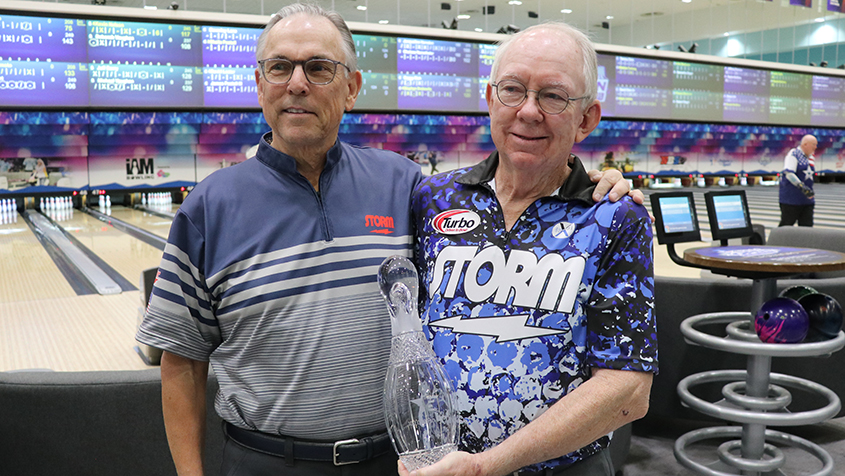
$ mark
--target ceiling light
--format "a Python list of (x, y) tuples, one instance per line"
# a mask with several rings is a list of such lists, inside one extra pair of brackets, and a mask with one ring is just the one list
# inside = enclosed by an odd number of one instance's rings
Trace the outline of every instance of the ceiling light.
[(471, 18), (471, 16), (467, 14), (461, 14), (457, 15), (457, 17), (458, 20), (466, 20)]
[(379, 20), (378, 24), (388, 24), (389, 22), (389, 20)]
[(728, 32), (726, 32), (722, 35), (726, 37), (730, 36)]
[(483, 29), (481, 28), (475, 28), (474, 30), (477, 32), (483, 32)]
[(683, 3), (691, 3), (692, 0), (682, 0)]
[(824, 17), (819, 17), (814, 20), (815, 22), (819, 22), (820, 23), (825, 21)]
[(157, 10), (157, 6), (148, 5), (144, 5), (144, 7), (142, 8), (149, 10)]
[(356, 7), (358, 11), (359, 10), (362, 11), (366, 11), (368, 6), (360, 5)]
[(561, 13), (568, 14), (572, 13), (572, 9), (565, 8), (561, 10)]
[(607, 15), (606, 18), (608, 20), (610, 20), (614, 19), (614, 16), (610, 15)]
[(508, 4), (511, 5), (522, 5), (523, 2), (520, 0), (509, 0)]

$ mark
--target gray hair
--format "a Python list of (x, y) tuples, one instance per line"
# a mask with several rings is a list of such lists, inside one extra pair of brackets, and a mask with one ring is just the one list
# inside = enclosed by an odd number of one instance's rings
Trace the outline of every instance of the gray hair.
[[(548, 21), (530, 27), (510, 36), (499, 43), (495, 54), (491, 72), (491, 82), (495, 80), (501, 59), (513, 42), (529, 32), (541, 29), (563, 33), (573, 40), (581, 52), (583, 67), (582, 75), (586, 89), (583, 94), (588, 96), (582, 103), (582, 109), (586, 110), (595, 100), (597, 96), (597, 56), (593, 43), (583, 31), (566, 23), (558, 21)], [(572, 95), (581, 95), (573, 91)]]
[(288, 17), (299, 14), (303, 14), (316, 17), (323, 17), (329, 20), (337, 29), (340, 33), (342, 38), (342, 49), (346, 57), (344, 62), (349, 68), (353, 72), (357, 70), (357, 57), (353, 37), (345, 21), (340, 14), (334, 11), (327, 10), (315, 4), (299, 3), (295, 3), (286, 6), (279, 10), (277, 13), (273, 14), (260, 35), (256, 45), (256, 60), (262, 60), (270, 30), (281, 20)]

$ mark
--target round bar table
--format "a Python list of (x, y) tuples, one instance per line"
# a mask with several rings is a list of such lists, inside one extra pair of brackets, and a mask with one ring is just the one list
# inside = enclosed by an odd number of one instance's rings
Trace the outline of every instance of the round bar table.
[[(755, 332), (753, 322), (754, 314), (764, 302), (777, 296), (777, 278), (802, 273), (845, 270), (845, 254), (832, 251), (804, 248), (746, 245), (687, 249), (683, 259), (694, 266), (709, 269), (715, 273), (753, 280), (750, 312), (709, 313), (689, 317), (682, 322), (681, 331), (688, 342), (706, 347), (747, 356), (747, 370), (718, 370), (699, 373), (685, 378), (678, 384), (678, 393), (684, 404), (697, 411), (716, 418), (743, 424), (741, 428), (734, 426), (709, 427), (693, 431), (681, 436), (675, 443), (675, 456), (680, 463), (696, 473), (711, 476), (735, 475), (772, 476), (785, 474), (780, 469), (786, 460), (783, 452), (766, 440), (799, 448), (814, 455), (822, 464), (822, 469), (811, 476), (827, 476), (833, 474), (833, 460), (824, 449), (802, 438), (778, 431), (766, 429), (767, 425), (788, 426), (813, 424), (830, 419), (842, 409), (839, 397), (824, 386), (796, 377), (771, 372), (771, 357), (802, 357), (827, 355), (845, 347), (845, 334), (841, 330), (836, 338), (824, 341), (793, 344), (770, 344), (761, 342)], [(739, 437), (739, 440), (727, 441), (718, 447), (719, 461), (708, 465), (695, 461), (687, 455), (687, 446), (703, 439)], [(796, 388), (822, 396), (829, 403), (816, 410), (793, 413), (785, 409), (792, 401), (791, 393), (785, 387)], [(722, 390), (723, 400), (712, 404), (691, 394), (690, 387), (700, 384), (727, 381)], [(696, 329), (700, 324), (726, 324), (726, 337), (711, 335)]]

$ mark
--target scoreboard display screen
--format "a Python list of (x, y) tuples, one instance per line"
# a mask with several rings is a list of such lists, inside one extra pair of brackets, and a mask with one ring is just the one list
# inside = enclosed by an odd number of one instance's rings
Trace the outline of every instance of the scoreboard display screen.
[[(0, 13), (0, 110), (40, 107), (110, 109), (236, 110), (258, 108), (256, 78), (256, 43), (263, 28), (217, 24), (152, 22), (114, 18), (64, 18)], [(605, 53), (598, 54), (598, 96), (604, 116), (633, 119), (742, 123), (802, 126), (839, 126), (845, 122), (845, 77), (720, 64)], [(488, 112), (485, 94), (497, 45), (489, 42), (355, 33), (353, 37), (363, 85), (355, 106), (355, 111), (428, 112), (482, 114)], [(574, 97), (584, 92), (570, 91)]]

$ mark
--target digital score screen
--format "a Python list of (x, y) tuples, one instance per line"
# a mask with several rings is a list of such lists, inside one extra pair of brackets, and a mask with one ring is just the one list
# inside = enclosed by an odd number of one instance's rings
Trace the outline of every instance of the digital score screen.
[(767, 96), (769, 92), (770, 80), (768, 71), (745, 68), (724, 66), (724, 92), (748, 93)]
[(355, 109), (365, 109), (386, 110), (395, 111), (398, 107), (398, 100), (397, 96), (398, 86), (398, 75), (386, 73), (376, 73), (364, 72), (362, 75), (362, 86), (355, 104)]
[(778, 97), (772, 96), (769, 100), (769, 111), (768, 122), (772, 122), (782, 124), (806, 123), (810, 121), (812, 99), (797, 97)]
[(366, 109), (395, 111), (398, 107), (398, 79), (396, 62), (397, 54), (397, 38), (367, 35), (352, 35), (355, 45), (359, 71), (362, 73), (362, 87), (355, 105), (355, 109)]
[(87, 63), (10, 61), (0, 60), (0, 104), (28, 106), (54, 106), (83, 107), (88, 105), (88, 87), (89, 79)]
[(754, 122), (764, 123), (768, 121), (769, 115), (769, 100), (770, 78), (768, 71), (745, 68), (724, 66), (724, 75), (723, 119), (727, 121)]
[(769, 98), (765, 96), (743, 93), (725, 92), (723, 98), (723, 117), (726, 121), (749, 122), (764, 122), (768, 119), (769, 105)]
[(461, 77), (430, 74), (424, 75), (398, 74), (398, 105), (399, 109), (416, 110), (450, 110), (460, 112), (471, 112), (476, 111), (478, 99), (477, 95), (478, 79), (471, 77)]
[(673, 80), (672, 63), (662, 60), (658, 60), (630, 57), (616, 56), (616, 85), (636, 85), (670, 89), (672, 86)]
[(741, 196), (738, 195), (713, 196), (713, 204), (719, 230), (739, 229), (747, 227), (747, 219)]
[(812, 76), (812, 97), (820, 99), (837, 99), (845, 97), (845, 78), (821, 76)]
[(391, 37), (364, 35), (353, 35), (353, 40), (355, 44), (357, 60), (357, 66), (360, 71), (374, 73), (397, 73), (397, 38)]
[(711, 121), (721, 121), (723, 118), (723, 96), (721, 92), (702, 90), (690, 90), (674, 89), (672, 92), (672, 117), (679, 119), (693, 119)]
[(257, 96), (257, 87), (255, 75), (255, 67), (249, 68), (227, 67), (211, 67), (207, 66), (202, 69), (202, 103), (206, 106), (226, 108), (233, 107), (237, 108), (250, 107), (259, 107)]
[(770, 87), (770, 94), (773, 96), (784, 96), (809, 98), (812, 90), (812, 76), (804, 74), (775, 71), (769, 72), (771, 84)]
[(89, 93), (89, 101), (92, 106), (111, 107), (118, 106), (122, 107), (140, 104), (159, 107), (199, 107), (203, 104), (202, 87), (202, 69), (192, 66), (171, 66), (116, 64), (90, 64), (89, 69), (90, 82)]
[(611, 117), (616, 115), (615, 107), (616, 101), (615, 90), (616, 78), (615, 80), (616, 64), (616, 57), (611, 55), (603, 54), (597, 54), (597, 99), (602, 105), (602, 117)]
[[(163, 108), (257, 108), (256, 44), (263, 28), (220, 25), (176, 24), (100, 19), (53, 18), (2, 14), (0, 18), (0, 108), (30, 107)], [(839, 127), (845, 123), (845, 78), (830, 76), (599, 53), (597, 95), (604, 117), (659, 119)], [(482, 114), (488, 110), (485, 95), (497, 46), (479, 42), (357, 34), (353, 35), (363, 85), (354, 109), (358, 111), (427, 111)]]
[(472, 43), (410, 38), (397, 38), (397, 60), (396, 65), (398, 73), (413, 73), (446, 74), (458, 76), (473, 77), (478, 74), (477, 44)]
[(86, 38), (87, 32), (85, 20), (0, 15), (0, 59), (19, 61), (44, 61), (78, 63), (87, 63), (87, 53)]
[(194, 66), (200, 64), (202, 57), (202, 39), (200, 26), (96, 20), (87, 20), (88, 63), (102, 63), (117, 62), (133, 64)]
[(202, 26), (202, 103), (206, 106), (223, 108), (240, 107), (258, 107), (256, 77), (256, 44), (262, 29), (256, 28), (211, 26)]
[(672, 63), (673, 69), (673, 74), (672, 87), (676, 89), (696, 91), (708, 91), (722, 93), (724, 88), (724, 68), (720, 65), (705, 64), (676, 61)]
[(479, 102), (478, 107), (480, 111), (487, 112), (488, 108), (486, 98), (486, 87), (490, 80), (490, 76), (492, 72), (492, 65), (495, 57), (495, 53), (498, 47), (497, 45), (483, 44), (478, 44), (478, 53), (479, 59), (478, 63), (479, 91)]
[(618, 116), (624, 116), (671, 117), (673, 101), (672, 82), (672, 63), (667, 61), (631, 57), (617, 56), (615, 63), (615, 104), (614, 113)]
[(615, 89), (616, 104), (615, 108), (615, 112), (617, 116), (650, 117), (671, 117), (673, 101), (673, 93), (671, 89), (666, 89), (643, 86), (617, 85)]
[(663, 228), (665, 233), (673, 233), (690, 232), (696, 230), (696, 225), (694, 221), (694, 216), (690, 207), (689, 200), (685, 197), (660, 197), (659, 202), (663, 223)]
[(812, 88), (812, 76), (803, 74), (775, 71), (771, 71), (770, 76), (771, 85), (768, 121), (781, 124), (807, 123), (811, 120)]
[(411, 38), (397, 38), (398, 108), (410, 110), (449, 110), (459, 112), (476, 112), (478, 107), (478, 45), (471, 43)]
[(845, 104), (842, 100), (845, 96), (845, 78), (821, 76), (812, 76), (812, 96), (810, 113), (812, 123), (827, 126), (840, 126), (845, 123)]
[(256, 52), (256, 43), (262, 31), (260, 28), (248, 28), (213, 26), (203, 26), (201, 30), (202, 56), (202, 64), (206, 67), (250, 68), (254, 70), (257, 65)]

